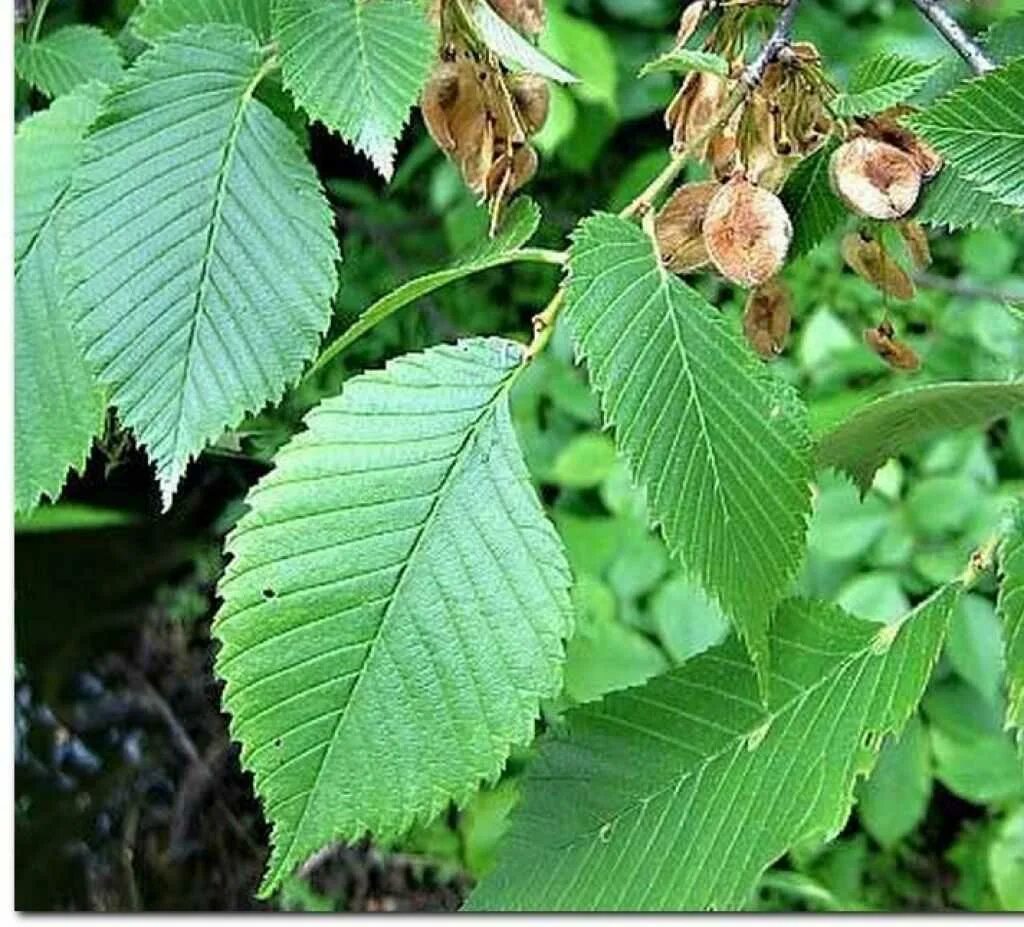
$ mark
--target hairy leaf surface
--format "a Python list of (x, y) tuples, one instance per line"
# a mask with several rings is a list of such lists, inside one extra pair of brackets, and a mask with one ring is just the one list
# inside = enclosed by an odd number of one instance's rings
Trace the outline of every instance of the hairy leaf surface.
[(1013, 506), (1009, 530), (1001, 544), (999, 552), (1000, 583), (997, 607), (1003, 626), (1008, 686), (1007, 725), (1017, 729), (1017, 742), (1024, 749), (1024, 500), (1017, 499)]
[(704, 588), (715, 597), (741, 633), (758, 667), (766, 667), (768, 617), (801, 562), (809, 503), (810, 450), (803, 413), (796, 398), (784, 391), (709, 303), (661, 265), (647, 235), (632, 223), (605, 214), (582, 221), (573, 237), (566, 314), (581, 356), (587, 360), (590, 379), (600, 394), (603, 414), (639, 485), (645, 488), (653, 519), (660, 524), (669, 547)]
[(71, 176), (84, 151), (83, 136), (96, 115), (103, 89), (92, 83), (55, 101), (50, 108), (22, 121), (15, 136), (15, 440), (15, 507), (18, 512), (28, 511), (43, 494), (56, 499), (69, 468), (81, 468), (103, 419), (104, 399), (73, 337), (64, 289), (58, 275), (60, 252), (57, 220), (65, 205)]
[(571, 618), (568, 569), (561, 546), (530, 485), (509, 416), (508, 390), (522, 360), (522, 347), (499, 339), (474, 339), (409, 355), (348, 381), (339, 397), (322, 402), (306, 419), (307, 428), (278, 454), (275, 469), (247, 497), (251, 509), (227, 539), (231, 558), (219, 591), (225, 602), (215, 622), (218, 672), (227, 682), (223, 700), (273, 831), (273, 850), (262, 892), (268, 895), (298, 863), (333, 838), (355, 840), (368, 829), (384, 840), (437, 813), (451, 800), (463, 801), (481, 781), (498, 775), (512, 744), (530, 741), (540, 699), (557, 694)]
[(167, 505), (190, 458), (227, 427), (281, 395), (315, 349), (329, 319), (337, 255), (331, 215), (310, 165), (290, 132), (253, 94), (264, 68), (264, 58), (250, 32), (236, 26), (185, 27), (142, 55), (110, 97), (92, 132), (67, 211), (67, 254), (76, 330), (88, 360), (109, 390), (123, 422), (132, 427), (154, 462)]
[(1024, 56), (984, 75), (959, 85), (927, 109), (912, 118), (909, 124), (937, 149), (954, 167), (957, 173), (1002, 204), (1017, 207), (1024, 206)]
[(914, 60), (889, 52), (884, 52), (862, 61), (853, 73), (848, 90), (836, 97), (831, 107), (837, 115), (846, 116), (864, 115), (881, 111), (909, 99), (926, 84), (931, 75), (943, 64), (942, 60), (924, 61)]
[(498, 234), (486, 240), (469, 255), (453, 266), (422, 275), (399, 286), (367, 308), (356, 321), (322, 351), (311, 371), (319, 369), (378, 324), (405, 306), (443, 286), (481, 271), (508, 263), (516, 259), (515, 251), (535, 233), (540, 220), (540, 211), (535, 202), (527, 197), (519, 197), (508, 209)]
[(886, 460), (926, 437), (948, 429), (986, 425), (997, 418), (1007, 415), (1024, 402), (1024, 382), (947, 382), (900, 391), (873, 401), (855, 411), (843, 422), (823, 435), (817, 443), (816, 458), (819, 466), (836, 468), (848, 474), (864, 493), (870, 488), (875, 472)]
[(87, 82), (94, 80), (109, 84), (115, 82), (121, 75), (123, 64), (120, 50), (116, 42), (102, 30), (88, 25), (72, 25), (57, 29), (33, 42), (16, 42), (14, 56), (16, 73), (23, 79), (51, 98), (62, 95)]
[(250, 29), (263, 41), (269, 41), (271, 37), (271, 18), (272, 0), (142, 0), (130, 21), (132, 30), (141, 38), (151, 43), (187, 25), (217, 23), (242, 25)]
[(304, 110), (366, 155), (386, 179), (392, 176), (396, 142), (427, 77), (435, 52), (435, 40), (419, 2), (408, 0), (277, 0), (274, 7), (274, 32), (279, 44), (284, 84)]
[(790, 257), (795, 258), (807, 254), (834, 231), (848, 214), (847, 210), (832, 190), (829, 180), (829, 161), (838, 144), (837, 140), (830, 140), (823, 147), (800, 163), (787, 180), (781, 192), (780, 197), (793, 223), (793, 236), (790, 247)]
[(497, 869), (482, 881), (468, 902), (472, 910), (677, 910), (738, 909), (745, 905), (762, 872), (797, 842), (836, 835), (848, 817), (855, 780), (872, 769), (883, 734), (898, 732), (915, 709), (939, 653), (957, 591), (948, 586), (897, 625), (884, 626), (856, 619), (825, 603), (788, 600), (782, 604), (770, 631), (772, 656), (767, 708), (759, 702), (756, 673), (735, 639), (646, 684), (569, 713), (563, 729), (545, 739), (525, 778), (522, 801), (498, 857)]

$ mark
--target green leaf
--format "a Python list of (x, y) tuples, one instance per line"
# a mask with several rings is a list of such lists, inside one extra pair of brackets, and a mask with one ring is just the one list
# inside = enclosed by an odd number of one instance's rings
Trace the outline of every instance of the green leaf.
[(927, 437), (949, 429), (986, 425), (1024, 403), (1024, 382), (948, 382), (900, 391), (870, 402), (854, 412), (843, 422), (819, 438), (815, 457), (820, 467), (833, 467), (848, 474), (864, 493), (870, 487), (875, 471), (888, 459)]
[(578, 616), (573, 635), (567, 646), (564, 676), (564, 693), (577, 703), (592, 701), (610, 692), (638, 685), (666, 670), (668, 665), (665, 655), (651, 640), (616, 619), (614, 594), (608, 587), (584, 574), (578, 578), (574, 591)]
[(848, 214), (842, 203), (832, 190), (829, 179), (829, 163), (832, 153), (838, 145), (837, 140), (832, 139), (816, 152), (801, 162), (787, 180), (780, 194), (783, 203), (793, 222), (793, 236), (789, 252), (791, 259), (807, 254), (834, 231)]
[(15, 70), (20, 77), (51, 98), (64, 94), (92, 80), (112, 85), (120, 77), (123, 65), (120, 49), (114, 39), (96, 27), (78, 24), (60, 28), (33, 42), (17, 42), (15, 48)]
[(526, 39), (491, 8), (487, 0), (477, 0), (472, 8), (472, 19), (480, 38), (488, 48), (505, 61), (555, 82), (565, 84), (577, 83), (578, 78), (551, 59)]
[(759, 702), (757, 674), (735, 639), (638, 688), (616, 694), (567, 714), (564, 727), (544, 739), (523, 783), (523, 795), (493, 873), (480, 883), (468, 902), (471, 910), (719, 910), (743, 908), (763, 871), (796, 843), (836, 835), (847, 818), (856, 779), (871, 770), (883, 735), (898, 732), (914, 711), (940, 649), (957, 589), (947, 586), (898, 625), (883, 627), (855, 619), (826, 604), (789, 600), (781, 605), (770, 630), (772, 656), (767, 708)]
[(274, 32), (278, 42), (285, 86), (304, 110), (366, 155), (386, 180), (391, 178), (397, 140), (426, 80), (435, 55), (435, 40), (420, 3), (411, 0), (279, 0), (274, 5)]
[(815, 498), (814, 512), (809, 526), (808, 547), (813, 554), (825, 560), (853, 561), (863, 556), (885, 531), (891, 517), (890, 506), (875, 492), (860, 499), (856, 490), (847, 481), (835, 477), (822, 480)]
[(839, 116), (856, 116), (879, 112), (909, 99), (922, 88), (933, 74), (943, 63), (943, 59), (924, 61), (909, 59), (890, 52), (883, 52), (861, 62), (853, 74), (847, 92), (838, 95), (832, 103), (832, 110)]
[(642, 78), (653, 73), (699, 71), (718, 75), (723, 77), (727, 76), (729, 69), (728, 62), (721, 56), (711, 52), (678, 48), (661, 55), (644, 65), (641, 69), (638, 76)]
[(918, 221), (935, 226), (942, 226), (951, 231), (994, 226), (1003, 223), (1015, 215), (1015, 209), (996, 202), (990, 194), (982, 191), (964, 179), (954, 165), (947, 163), (936, 178), (927, 184), (914, 217)]
[(932, 788), (930, 746), (927, 731), (918, 717), (911, 717), (900, 738), (887, 740), (880, 753), (877, 765), (859, 791), (857, 805), (859, 819), (872, 838), (884, 847), (892, 847), (909, 834), (922, 822), (926, 814)]
[(295, 380), (327, 326), (336, 280), (337, 250), (330, 213), (314, 173), (290, 131), (252, 94), (268, 65), (250, 33), (237, 26), (213, 25), (184, 28), (142, 55), (108, 99), (92, 133), (67, 212), (67, 266), (78, 337), (125, 424), (133, 428), (155, 465), (167, 506), (189, 459), (226, 428), (281, 396), (286, 384)]
[(340, 396), (323, 402), (306, 419), (307, 429), (277, 454), (276, 467), (248, 496), (249, 512), (228, 537), (229, 564), (219, 590), (224, 601), (213, 628), (220, 643), (216, 671), (227, 681), (223, 701), (273, 832), (273, 850), (261, 895), (267, 896), (286, 874), (332, 838), (356, 840), (368, 829), (383, 841), (440, 812), (451, 799), (462, 803), (482, 780), (497, 777), (512, 745), (530, 741), (540, 699), (559, 692), (564, 639), (571, 628), (570, 579), (562, 548), (530, 485), (509, 417), (507, 393), (522, 362), (522, 347), (506, 341), (473, 339), (397, 359), (385, 369), (348, 380)]
[(1001, 823), (996, 838), (989, 846), (988, 857), (989, 870), (993, 887), (1004, 910), (1019, 912), (1024, 910), (1024, 805), (1021, 805), (1007, 815)]
[(82, 469), (94, 437), (102, 427), (105, 401), (74, 339), (65, 291), (58, 274), (62, 247), (58, 234), (58, 219), (65, 208), (72, 175), (83, 154), (85, 133), (98, 111), (103, 88), (92, 83), (55, 101), (50, 108), (22, 121), (15, 135), (15, 380), (15, 507), (18, 512), (28, 512), (44, 494), (55, 500), (70, 468)]
[(552, 481), (562, 486), (577, 489), (593, 488), (601, 484), (608, 475), (615, 464), (616, 456), (614, 444), (607, 435), (593, 432), (582, 432), (564, 447), (555, 460), (551, 474)]
[(1024, 206), (1024, 56), (982, 76), (959, 85), (909, 121), (910, 126), (936, 148), (963, 178), (994, 198), (996, 202), (1015, 207)]
[(669, 547), (688, 571), (718, 602), (740, 632), (762, 673), (766, 665), (768, 617), (800, 564), (809, 505), (809, 450), (803, 417), (763, 365), (729, 328), (722, 316), (695, 291), (663, 269), (646, 234), (632, 222), (600, 214), (582, 222), (574, 234), (570, 256), (566, 314), (580, 354), (587, 361), (590, 380), (600, 394), (603, 414), (636, 480), (646, 491), (652, 517), (660, 524)]
[(375, 302), (360, 315), (357, 320), (323, 350), (310, 370), (310, 374), (321, 368), (370, 330), (399, 310), (441, 287), (473, 274), (518, 260), (517, 250), (535, 233), (540, 221), (540, 211), (535, 202), (527, 197), (519, 197), (507, 210), (500, 229), (494, 238), (488, 238), (469, 255), (451, 267), (432, 272), (408, 281)]
[(1016, 729), (1018, 743), (1024, 750), (1024, 500), (1017, 499), (1014, 503), (1010, 517), (1010, 526), (999, 547), (999, 565), (1000, 583), (997, 604), (997, 612), (1002, 622), (1008, 690), (1007, 726)]
[[(999, 620), (989, 599), (973, 593), (963, 596), (953, 617), (945, 651), (949, 661), (958, 675), (970, 684), (990, 702), (998, 704), (1004, 671), (1003, 662), (1003, 645)], [(977, 511), (977, 504), (971, 510)]]
[(107, 508), (87, 504), (70, 502), (43, 506), (36, 509), (29, 516), (16, 516), (15, 521), (15, 532), (19, 534), (38, 534), (107, 529), (140, 523), (141, 519), (137, 514), (126, 510)]
[(136, 35), (149, 43), (153, 43), (187, 25), (216, 23), (241, 25), (250, 29), (263, 42), (271, 40), (271, 16), (272, 0), (142, 0), (130, 20), (130, 26)]
[(650, 607), (657, 632), (662, 644), (675, 663), (680, 664), (713, 646), (720, 644), (726, 637), (730, 629), (728, 623), (717, 607), (707, 599), (700, 589), (692, 584), (684, 576), (675, 576), (660, 585), (652, 598)]
[(934, 727), (931, 734), (936, 776), (951, 792), (968, 801), (981, 805), (1014, 801), (1024, 798), (1024, 769), (1011, 741), (1003, 733), (980, 735), (961, 739)]

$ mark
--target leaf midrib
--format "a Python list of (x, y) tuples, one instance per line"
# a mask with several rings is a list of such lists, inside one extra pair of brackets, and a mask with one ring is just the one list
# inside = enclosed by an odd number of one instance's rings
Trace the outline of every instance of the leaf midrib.
[(715, 761), (725, 756), (742, 745), (745, 739), (767, 724), (770, 730), (779, 718), (820, 689), (859, 660), (873, 652), (876, 640), (873, 636), (868, 644), (834, 665), (832, 670), (806, 688), (795, 693), (774, 711), (767, 711), (750, 727), (737, 735), (721, 748), (709, 754), (681, 775), (670, 778), (666, 783), (650, 792), (631, 799), (612, 815), (602, 819), (601, 824), (578, 834), (565, 843), (553, 848), (558, 851), (568, 850), (589, 839), (599, 835), (603, 828), (616, 822), (639, 806), (652, 802), (669, 790), (677, 788)]
[[(394, 603), (398, 601), (411, 564), (417, 559), (424, 538), (428, 535), (446, 491), (460, 473), (468, 455), (483, 427), (485, 420), (492, 416), (499, 402), (503, 399), (523, 369), (521, 365), (507, 371), (504, 379), (471, 426), (455, 453), (453, 461), (443, 479), (412, 545), (409, 555), (398, 572), (394, 587), (374, 635), (368, 643), (365, 654), (346, 702), (325, 742), (326, 746), (303, 802), (303, 807), (286, 849), (282, 850), (277, 868), (287, 863), (304, 826), (310, 803), (332, 748), (348, 717), (350, 708), (356, 701), (361, 684), (366, 677), (366, 667), (375, 651), (394, 608)], [(268, 883), (274, 873), (268, 872), (264, 878), (264, 884)]]
[[(188, 334), (188, 342), (178, 388), (175, 392), (175, 412), (169, 465), (176, 470), (180, 466), (179, 461), (182, 418), (186, 392), (185, 388), (190, 378), (200, 323), (205, 315), (206, 295), (217, 238), (222, 224), (222, 216), (228, 180), (247, 106), (251, 101), (256, 88), (268, 71), (268, 63), (273, 59), (267, 58), (258, 67), (240, 96), (225, 145), (218, 173), (207, 238), (201, 263), (200, 276)], [(165, 498), (165, 506), (169, 504), (169, 498)]]

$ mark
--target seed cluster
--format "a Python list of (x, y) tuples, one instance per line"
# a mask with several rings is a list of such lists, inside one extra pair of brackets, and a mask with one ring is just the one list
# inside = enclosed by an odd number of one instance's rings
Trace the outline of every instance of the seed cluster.
[[(911, 271), (923, 268), (930, 260), (927, 238), (921, 226), (907, 218), (918, 202), (923, 187), (943, 167), (939, 155), (898, 121), (913, 110), (896, 106), (876, 115), (854, 119), (835, 116), (831, 107), (837, 91), (824, 72), (819, 51), (809, 42), (789, 42), (767, 63), (755, 87), (747, 91), (724, 123), (722, 115), (744, 75), (748, 39), (759, 0), (697, 0), (684, 7), (675, 46), (681, 52), (705, 21), (712, 22), (700, 47), (727, 60), (727, 75), (691, 70), (664, 113), (674, 153), (687, 153), (706, 165), (711, 179), (677, 187), (654, 218), (654, 235), (665, 267), (676, 274), (690, 274), (710, 265), (727, 280), (750, 290), (742, 326), (749, 344), (762, 358), (772, 359), (782, 351), (790, 327), (792, 306), (787, 288), (777, 277), (784, 266), (792, 236), (792, 223), (777, 193), (795, 166), (837, 135), (842, 140), (831, 157), (829, 176), (834, 193), (860, 221), (857, 230), (843, 237), (841, 252), (851, 269), (887, 297), (910, 299), (915, 294)], [(865, 332), (865, 342), (895, 369), (910, 370), (919, 366), (914, 352), (897, 338), (889, 320)], [(893, 237), (881, 235), (878, 223), (892, 223), (902, 244), (896, 256), (889, 245)]]
[[(457, 166), (465, 183), (490, 209), (492, 232), (509, 197), (531, 179), (539, 165), (537, 155), (529, 140), (543, 127), (549, 111), (550, 91), (543, 78), (527, 72), (511, 73), (477, 35), (472, 23), (463, 16), (460, 5), (439, 0), (432, 11), (441, 35), (439, 59), (423, 91), (420, 109), (432, 138)], [(544, 0), (494, 0), (491, 5), (510, 25), (527, 35), (536, 35), (544, 27)]]

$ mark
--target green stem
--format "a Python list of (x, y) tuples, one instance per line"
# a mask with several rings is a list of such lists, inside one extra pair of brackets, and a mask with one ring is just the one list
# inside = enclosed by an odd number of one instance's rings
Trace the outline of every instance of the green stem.
[(566, 252), (547, 249), (527, 247), (513, 250), (487, 262), (481, 266), (430, 288), (414, 297), (399, 303), (375, 318), (375, 310), (390, 298), (389, 294), (372, 304), (358, 319), (321, 351), (301, 381), (306, 382), (351, 344), (397, 310), (445, 284), (473, 273), (516, 262), (525, 262), (561, 266), (568, 260)]
[(30, 29), (29, 38), (29, 43), (36, 43), (42, 22), (50, 0), (40, 0), (34, 11)]
[(527, 247), (529, 248), (521, 248), (509, 253), (509, 257), (515, 261), (541, 263), (552, 265), (561, 266), (567, 262), (568, 257), (567, 252), (548, 249)]
[(545, 349), (553, 333), (555, 321), (564, 303), (566, 292), (564, 285), (562, 285), (542, 312), (534, 316), (532, 320), (534, 333), (533, 339), (527, 347), (523, 358), (524, 364), (529, 362)]

